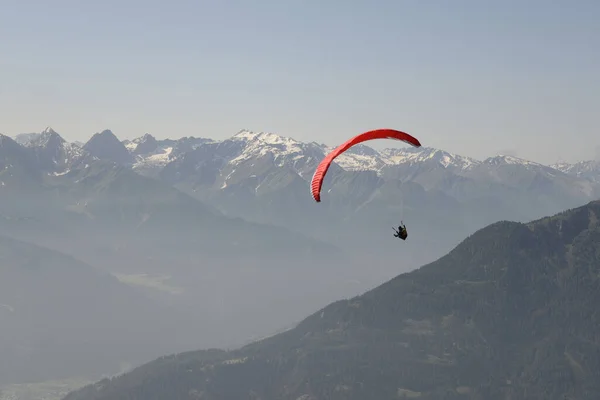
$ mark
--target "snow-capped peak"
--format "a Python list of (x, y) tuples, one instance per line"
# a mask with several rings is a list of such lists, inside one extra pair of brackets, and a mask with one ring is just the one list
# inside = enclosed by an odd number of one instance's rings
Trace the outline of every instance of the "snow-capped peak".
[(410, 147), (411, 148), (395, 149), (387, 149), (382, 152), (389, 158), (391, 164), (415, 163), (434, 162), (446, 168), (452, 168), (452, 167), (464, 170), (469, 169), (476, 165), (480, 164), (480, 161), (472, 158), (453, 154), (443, 150), (427, 147), (416, 148)]
[(239, 131), (239, 132), (232, 136), (233, 141), (234, 140), (238, 139), (243, 140), (253, 140), (261, 133), (256, 133), (252, 131), (244, 129), (243, 129)]
[(21, 145), (27, 147), (33, 147), (46, 146), (48, 142), (52, 140), (52, 138), (61, 138), (57, 140), (62, 143), (63, 140), (58, 133), (48, 126), (44, 130), (39, 133), (25, 133), (17, 134), (14, 138), (15, 141)]
[(581, 161), (574, 164), (565, 162), (560, 162), (550, 165), (554, 168), (560, 170), (564, 172), (569, 172), (577, 170), (583, 172), (588, 171), (592, 171), (600, 169), (600, 161), (592, 160), (588, 161)]
[(445, 168), (453, 168), (463, 170), (467, 170), (480, 163), (480, 161), (467, 157), (455, 155), (442, 150), (426, 147), (417, 148), (410, 147), (406, 148), (388, 148), (378, 152), (373, 149), (368, 150), (362, 149), (358, 152), (348, 151), (338, 157), (336, 161), (341, 167), (347, 170), (379, 170), (386, 166), (423, 164), (424, 163), (439, 165)]
[(269, 154), (273, 155), (276, 160), (284, 161), (282, 159), (290, 160), (290, 156), (293, 160), (303, 156), (303, 151), (308, 146), (294, 139), (267, 132), (254, 132), (246, 130), (242, 130), (232, 137), (231, 140), (236, 141), (244, 141), (245, 146), (242, 152), (230, 162), (234, 163), (238, 163), (253, 157), (262, 156)]
[(150, 134), (146, 133), (141, 137), (136, 138), (126, 145), (124, 146), (129, 150), (136, 154), (146, 154), (151, 153), (157, 150), (159, 146), (157, 140)]
[(156, 140), (153, 135), (149, 134), (150, 133), (145, 133), (143, 136), (133, 139), (132, 142), (137, 143), (142, 143), (150, 141), (154, 141)]
[(282, 145), (287, 146), (300, 145), (300, 142), (288, 137), (284, 137), (273, 133), (267, 132), (255, 132), (247, 130), (242, 130), (232, 137), (233, 140), (241, 140), (251, 142), (257, 141), (262, 144), (269, 145)]
[(122, 141), (123, 144), (130, 153), (132, 153), (137, 148), (138, 144), (136, 141), (136, 139), (130, 140), (127, 139)]
[(514, 156), (504, 155), (497, 155), (499, 156), (490, 157), (485, 160), (484, 159), (484, 163), (490, 165), (521, 165), (526, 166), (545, 167), (544, 165), (531, 161), (520, 158)]
[(19, 134), (15, 136), (15, 141), (21, 145), (27, 147), (45, 147), (49, 146), (53, 147), (60, 146), (66, 142), (58, 133), (51, 128), (47, 126), (42, 132), (38, 133)]
[(66, 141), (59, 135), (59, 134), (52, 130), (44, 130), (37, 139), (37, 140), (42, 143), (38, 143), (38, 145), (42, 144), (48, 144), (48, 142), (55, 141), (59, 143), (62, 143)]
[(57, 134), (56, 131), (55, 131), (49, 126), (45, 128), (41, 133), (42, 134)]
[(551, 167), (564, 173), (576, 176), (581, 178), (588, 179), (595, 181), (600, 182), (600, 161), (593, 160), (589, 161), (583, 161), (572, 164), (564, 162), (561, 162), (551, 165)]
[(87, 154), (82, 148), (65, 140), (55, 131), (50, 127), (46, 127), (41, 133), (21, 134), (17, 135), (16, 140), (19, 144), (28, 149), (35, 158), (41, 167), (48, 173), (63, 173), (86, 158)]
[(40, 133), (22, 133), (14, 136), (14, 141), (23, 146), (28, 147), (29, 147), (30, 143), (40, 136), (42, 134)]
[(346, 151), (347, 154), (353, 154), (358, 155), (375, 157), (380, 156), (379, 152), (373, 148), (363, 144), (359, 144), (352, 147), (347, 150)]

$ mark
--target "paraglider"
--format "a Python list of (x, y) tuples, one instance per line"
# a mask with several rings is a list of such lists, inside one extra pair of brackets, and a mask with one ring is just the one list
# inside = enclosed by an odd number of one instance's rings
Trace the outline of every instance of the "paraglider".
[[(323, 159), (317, 167), (311, 181), (311, 192), (313, 199), (317, 202), (321, 201), (320, 195), (324, 178), (330, 166), (334, 159), (355, 145), (366, 141), (378, 139), (390, 139), (402, 141), (414, 147), (421, 147), (419, 140), (405, 132), (391, 129), (377, 129), (360, 134), (350, 139), (333, 150)], [(401, 224), (395, 232), (394, 236), (406, 241), (407, 235), (407, 230), (401, 220)]]
[(360, 134), (350, 139), (335, 149), (326, 156), (317, 167), (313, 176), (311, 183), (311, 192), (312, 196), (316, 202), (320, 202), (320, 194), (324, 178), (330, 166), (334, 159), (356, 144), (371, 140), (380, 139), (390, 139), (402, 141), (415, 147), (421, 147), (420, 142), (415, 138), (407, 133), (401, 131), (390, 129), (377, 129)]
[(395, 229), (397, 228), (393, 228), (395, 232), (394, 235), (394, 237), (401, 238), (402, 240), (406, 240), (407, 236), (407, 231), (406, 227), (401, 220), (401, 223), (397, 230)]

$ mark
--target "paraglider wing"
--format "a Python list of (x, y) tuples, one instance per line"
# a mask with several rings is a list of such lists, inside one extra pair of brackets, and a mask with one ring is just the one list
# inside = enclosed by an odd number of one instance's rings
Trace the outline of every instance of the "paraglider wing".
[(352, 138), (336, 148), (323, 159), (316, 169), (311, 182), (311, 192), (312, 196), (316, 202), (320, 202), (320, 194), (324, 178), (330, 166), (334, 159), (354, 145), (370, 140), (379, 139), (390, 139), (402, 141), (415, 147), (420, 147), (421, 145), (417, 139), (407, 133), (391, 129), (377, 129), (360, 134)]

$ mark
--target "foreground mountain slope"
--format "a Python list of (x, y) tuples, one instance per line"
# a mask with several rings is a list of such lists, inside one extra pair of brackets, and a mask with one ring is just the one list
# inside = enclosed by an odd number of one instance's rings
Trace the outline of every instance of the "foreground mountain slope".
[(215, 350), (185, 353), (158, 359), (120, 377), (103, 381), (68, 395), (64, 400), (163, 399), (194, 399), (217, 400), (242, 399), (392, 399), (407, 398), (430, 399), (545, 399), (596, 399), (600, 390), (600, 342), (597, 337), (600, 295), (600, 201), (530, 223), (498, 222), (476, 232), (444, 257), (415, 271), (401, 275), (361, 296), (331, 304), (303, 321), (292, 330), (230, 352)]

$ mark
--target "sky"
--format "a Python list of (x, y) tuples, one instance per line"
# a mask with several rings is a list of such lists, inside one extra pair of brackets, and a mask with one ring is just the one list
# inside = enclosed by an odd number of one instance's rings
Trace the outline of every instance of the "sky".
[[(110, 128), (120, 139), (129, 139), (149, 133), (158, 138), (196, 136), (223, 139), (243, 129), (272, 132), (300, 140), (335, 145), (365, 130), (387, 127), (406, 131), (418, 137), (423, 145), (481, 159), (502, 153), (547, 163), (563, 160), (572, 162), (600, 157), (600, 131), (597, 126), (600, 104), (600, 0), (514, 0), (492, 1), (470, 0), (314, 0), (292, 1), (270, 0), (170, 0), (102, 0), (0, 0), (0, 133), (13, 136), (19, 133), (39, 132), (49, 125), (69, 141), (85, 141), (94, 133)], [(400, 146), (388, 141), (373, 144), (376, 148)]]

